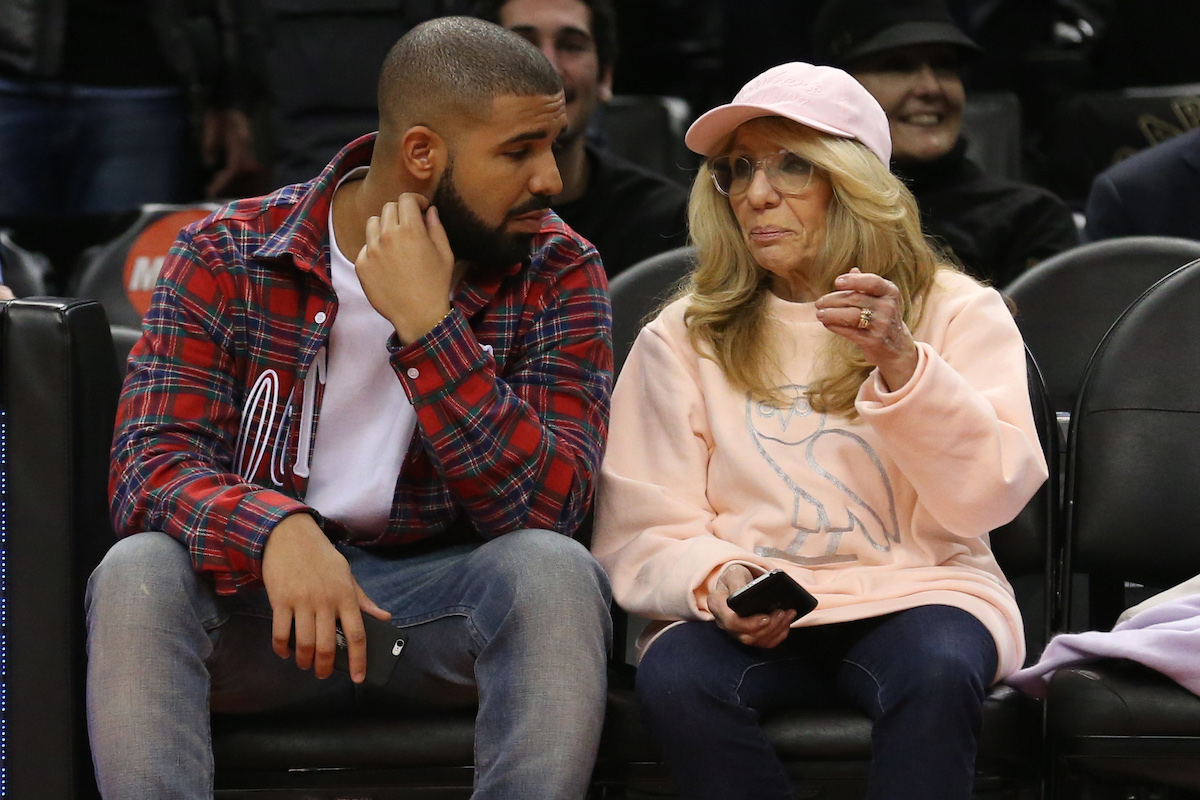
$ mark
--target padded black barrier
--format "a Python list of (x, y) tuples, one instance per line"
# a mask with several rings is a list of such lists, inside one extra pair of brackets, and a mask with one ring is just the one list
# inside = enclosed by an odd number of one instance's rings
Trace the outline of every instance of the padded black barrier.
[[(1200, 456), (1200, 314), (1200, 259), (1177, 270), (1154, 285), (1122, 315), (1092, 357), (1072, 422), (1068, 448), (1068, 515), (1064, 597), (1073, 597), (1069, 580), (1087, 574), (1090, 598), (1086, 628), (1107, 631), (1126, 604), (1126, 580), (1162, 589), (1200, 573)], [(1200, 790), (1200, 699), (1161, 675), (1127, 661), (1108, 659), (1056, 671), (1050, 683), (1047, 705), (1047, 737), (1055, 766), (1054, 783), (1061, 798), (1088, 797), (1115, 785), (1131, 797), (1149, 790), (1140, 783)], [(1156, 787), (1154, 796), (1175, 797)], [(1063, 620), (1073, 618), (1068, 607)]]
[(8, 482), (7, 572), (4, 590), (7, 606), (7, 771), (9, 796), (72, 800), (95, 796), (83, 717), (84, 626), (82, 596), (87, 575), (113, 539), (107, 513), (108, 458), (119, 383), (114, 365), (107, 318), (95, 302), (43, 298), (11, 301), (4, 306), (0, 345), (0, 400), (6, 410)]
[(1200, 241), (1170, 237), (1139, 236), (1105, 240), (1081, 245), (1047, 259), (1015, 279), (1004, 291), (1016, 304), (1016, 322), (1043, 372), (1053, 408), (1059, 413), (1073, 411), (1089, 358), (1108, 330), (1126, 308), (1159, 279), (1200, 256)]

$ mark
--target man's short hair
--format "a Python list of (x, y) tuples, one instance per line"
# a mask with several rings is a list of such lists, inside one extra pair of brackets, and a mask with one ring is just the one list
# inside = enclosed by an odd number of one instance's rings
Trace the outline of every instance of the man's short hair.
[[(601, 72), (615, 65), (618, 55), (618, 40), (615, 8), (610, 0), (579, 0), (591, 10), (591, 34), (596, 44), (597, 56)], [(477, 0), (474, 11), (475, 15), (483, 19), (499, 24), (501, 8), (510, 0)]]
[(427, 125), (434, 128), (451, 116), (485, 118), (490, 112), (492, 101), (501, 96), (555, 95), (562, 91), (562, 83), (549, 61), (524, 38), (497, 25), (472, 17), (452, 16), (432, 19), (413, 28), (391, 48), (382, 67), (378, 89), (378, 98), (381, 130), (403, 131), (415, 125)]

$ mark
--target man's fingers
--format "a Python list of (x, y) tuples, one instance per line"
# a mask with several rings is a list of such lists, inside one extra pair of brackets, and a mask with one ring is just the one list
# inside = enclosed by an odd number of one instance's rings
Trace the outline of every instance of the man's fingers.
[(386, 230), (395, 227), (399, 218), (401, 213), (398, 203), (394, 202), (385, 203), (380, 213), (380, 220), (381, 230)]
[(327, 678), (332, 673), (333, 667), (334, 654), (336, 647), (336, 619), (333, 613), (327, 612), (322, 612), (315, 618), (315, 656), (313, 662), (314, 675), (322, 679)]
[(397, 202), (392, 204), (396, 209), (398, 223), (407, 227), (425, 229), (426, 225), (424, 214), (427, 202), (423, 196), (411, 193), (402, 194)]
[(386, 621), (391, 618), (391, 613), (383, 609), (367, 596), (356, 581), (354, 586), (358, 602), (358, 607), (362, 612), (366, 613), (379, 620)]
[(450, 262), (454, 262), (454, 255), (445, 230), (441, 223), (436, 207), (430, 206), (426, 212), (426, 225), (431, 240), (435, 248), (443, 259)]
[(291, 635), (293, 618), (291, 608), (273, 608), (272, 641), (272, 647), (275, 653), (282, 658), (288, 658), (291, 654), (289, 640)]
[(410, 202), (416, 205), (417, 211), (423, 213), (426, 209), (430, 207), (430, 200), (423, 195), (418, 193), (403, 193), (398, 199), (400, 203)]
[(294, 616), (295, 640), (295, 658), (297, 666), (303, 669), (311, 669), (313, 662), (315, 643), (315, 621), (311, 612), (298, 609)]
[(348, 606), (340, 610), (339, 615), (343, 632), (347, 643), (348, 659), (348, 667), (352, 680), (356, 683), (361, 683), (366, 677), (366, 635), (361, 616), (357, 606), (352, 607)]
[[(366, 239), (364, 247), (364, 251), (368, 248), (378, 243), (381, 227), (381, 221), (379, 216), (370, 216), (367, 221), (365, 231)], [(360, 260), (362, 254), (360, 252)]]

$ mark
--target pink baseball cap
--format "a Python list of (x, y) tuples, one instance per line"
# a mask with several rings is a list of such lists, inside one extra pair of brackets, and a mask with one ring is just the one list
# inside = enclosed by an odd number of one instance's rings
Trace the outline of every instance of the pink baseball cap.
[(750, 81), (739, 91), (731, 103), (717, 107), (700, 116), (687, 131), (684, 141), (691, 150), (705, 156), (713, 155), (718, 144), (739, 125), (751, 119), (768, 116), (780, 116), (831, 135), (859, 140), (874, 153), (885, 166), (889, 165), (891, 146), (889, 126), (886, 114), (874, 97), (857, 81), (842, 69), (799, 62), (793, 62), (771, 68)]

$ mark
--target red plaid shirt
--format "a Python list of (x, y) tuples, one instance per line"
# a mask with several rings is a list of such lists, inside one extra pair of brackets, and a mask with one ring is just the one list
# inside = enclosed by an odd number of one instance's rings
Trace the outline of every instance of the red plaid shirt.
[(468, 526), (488, 538), (529, 526), (574, 533), (589, 504), (606, 434), (612, 377), (611, 316), (604, 272), (595, 249), (548, 212), (531, 258), (502, 277), (461, 287), (449, 315), (423, 338), (405, 346), (388, 342), (393, 367), (415, 409), (418, 425), (397, 480), (390, 521), (383, 535), (365, 540), (302, 503), (322, 392), (313, 367), (339, 309), (329, 275), (327, 213), (339, 178), (370, 160), (374, 138), (366, 136), (345, 148), (313, 183), (285, 187), (269, 196), (232, 203), (181, 232), (164, 267), (132, 358), (119, 406), (110, 479), (114, 525), (121, 536), (147, 530), (162, 530), (186, 543), (196, 570), (213, 574), (219, 591), (226, 594), (261, 580), (261, 553), (272, 527), (291, 513), (311, 512), (332, 538), (367, 546), (406, 545)]

